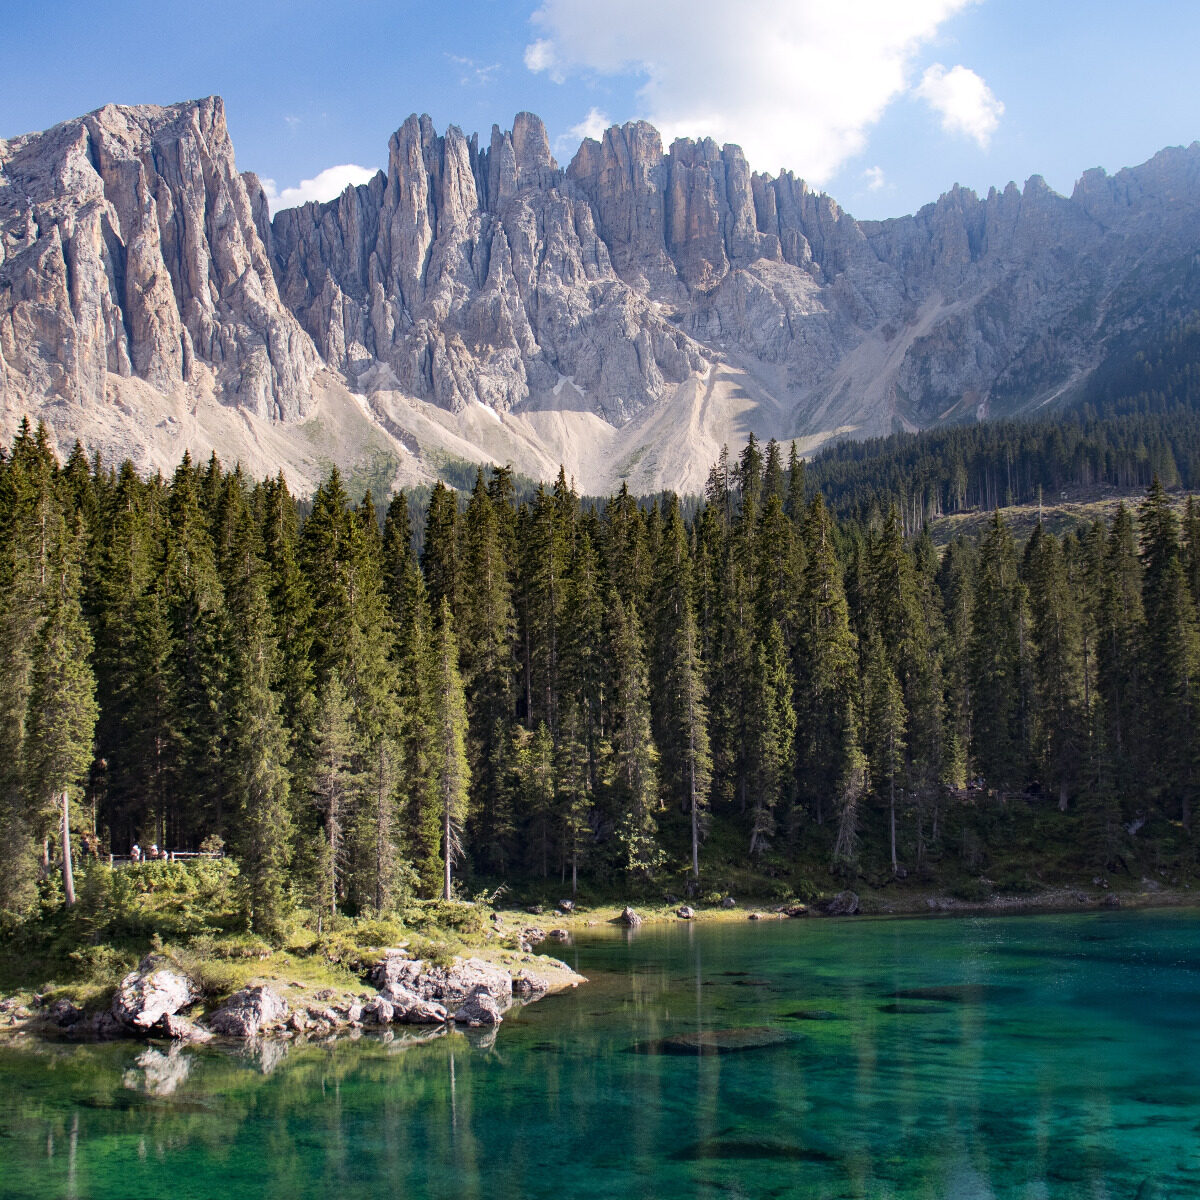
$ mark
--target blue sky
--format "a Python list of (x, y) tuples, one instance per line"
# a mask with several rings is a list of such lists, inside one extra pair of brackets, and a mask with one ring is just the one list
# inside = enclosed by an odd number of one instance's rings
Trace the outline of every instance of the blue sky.
[[(411, 111), (427, 111), (440, 129), (451, 122), (484, 135), (523, 108), (543, 116), (561, 162), (569, 161), (583, 129), (639, 117), (654, 119), (670, 134), (706, 134), (743, 143), (754, 167), (774, 172), (785, 165), (829, 192), (858, 217), (877, 218), (911, 212), (957, 182), (981, 191), (1038, 173), (1067, 193), (1082, 170), (1099, 165), (1111, 170), (1141, 162), (1161, 147), (1200, 139), (1200, 5), (1149, 0), (1137, 5), (1100, 0), (606, 0), (454, 0), (438, 5), (381, 0), (148, 3), (131, 0), (8, 0), (0, 43), (0, 137), (40, 129), (110, 102), (162, 103), (214, 93), (223, 94), (240, 166), (272, 180), (282, 203), (323, 189), (299, 184), (348, 163), (366, 171), (385, 164), (388, 136)], [(326, 174), (324, 191), (355, 173)]]

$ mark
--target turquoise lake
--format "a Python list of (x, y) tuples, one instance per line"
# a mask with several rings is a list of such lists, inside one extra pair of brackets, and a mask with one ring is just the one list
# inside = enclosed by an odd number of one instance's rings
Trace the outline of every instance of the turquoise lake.
[(561, 955), (592, 979), (588, 985), (509, 1015), (495, 1040), (451, 1034), (421, 1045), (373, 1034), (331, 1045), (272, 1045), (251, 1053), (120, 1044), (0, 1049), (0, 1197), (179, 1198), (303, 1197), (406, 1198), (773, 1197), (953, 1200), (1170, 1200), (1200, 1197), (1200, 912), (1165, 911), (1005, 918), (781, 921), (589, 931)]

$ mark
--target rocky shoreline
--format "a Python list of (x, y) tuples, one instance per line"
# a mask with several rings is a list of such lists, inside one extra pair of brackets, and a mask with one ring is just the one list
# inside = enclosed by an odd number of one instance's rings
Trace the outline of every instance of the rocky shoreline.
[(1196, 906), (1197, 895), (1144, 880), (1142, 890), (1113, 890), (1100, 881), (1091, 888), (1065, 886), (1023, 895), (995, 894), (977, 901), (940, 893), (857, 893), (848, 889), (808, 904), (795, 901), (763, 906), (747, 905), (728, 897), (714, 907), (697, 909), (673, 900), (664, 907), (580, 909), (564, 900), (553, 914), (559, 923), (548, 931), (526, 921), (544, 910), (493, 915), (494, 932), (512, 936), (518, 950), (485, 957), (487, 949), (440, 964), (412, 957), (404, 946), (383, 949), (362, 980), (371, 989), (311, 988), (283, 977), (258, 980), (213, 1004), (206, 1004), (195, 981), (165, 955), (149, 954), (121, 980), (108, 1007), (89, 1012), (62, 998), (52, 1000), (39, 994), (0, 998), (0, 1037), (28, 1036), (75, 1041), (97, 1041), (121, 1038), (167, 1039), (174, 1043), (257, 1043), (263, 1040), (319, 1040), (406, 1027), (409, 1040), (427, 1040), (455, 1029), (486, 1035), (489, 1045), (508, 1011), (587, 981), (561, 960), (532, 952), (542, 941), (569, 942), (576, 931), (606, 924), (632, 931), (646, 924), (836, 917), (976, 916)]
[(149, 954), (121, 980), (108, 1007), (90, 1013), (63, 998), (46, 1004), (36, 993), (28, 1004), (16, 997), (0, 1000), (0, 1033), (96, 1042), (121, 1038), (167, 1039), (177, 1043), (205, 1043), (217, 1040), (246, 1043), (264, 1039), (324, 1039), (367, 1029), (383, 1030), (396, 1025), (423, 1027), (425, 1033), (441, 1033), (453, 1028), (495, 1031), (510, 1010), (587, 981), (558, 959), (522, 953), (510, 963), (498, 963), (479, 957), (457, 957), (444, 965), (413, 958), (404, 947), (387, 948), (366, 975), (373, 990), (309, 989), (294, 980), (272, 979), (248, 985), (211, 1006), (205, 1004), (195, 981), (165, 955)]

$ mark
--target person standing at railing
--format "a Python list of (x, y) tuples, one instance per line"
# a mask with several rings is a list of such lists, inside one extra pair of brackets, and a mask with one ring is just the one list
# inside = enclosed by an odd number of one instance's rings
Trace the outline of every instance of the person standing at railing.
[(130, 855), (131, 862), (136, 863), (141, 862), (142, 852), (138, 843), (134, 842), (131, 848)]

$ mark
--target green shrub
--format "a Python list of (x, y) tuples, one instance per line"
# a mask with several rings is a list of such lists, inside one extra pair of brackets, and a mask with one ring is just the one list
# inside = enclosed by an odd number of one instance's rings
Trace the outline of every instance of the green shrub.
[(956, 884), (951, 889), (952, 895), (964, 901), (972, 903), (981, 903), (990, 899), (994, 893), (991, 885), (982, 879), (967, 879)]

